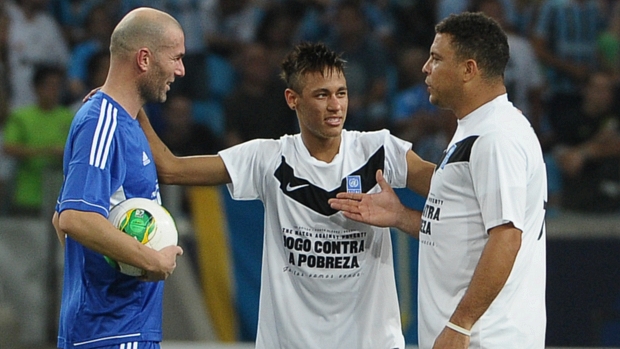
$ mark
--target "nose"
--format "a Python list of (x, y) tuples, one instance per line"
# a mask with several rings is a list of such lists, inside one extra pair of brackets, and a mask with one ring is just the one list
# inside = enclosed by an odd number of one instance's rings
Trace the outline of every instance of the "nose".
[(182, 60), (178, 60), (178, 65), (175, 71), (175, 75), (181, 77), (183, 77), (185, 74), (185, 68)]
[(339, 98), (335, 95), (330, 95), (329, 99), (328, 100), (328, 106), (327, 104), (328, 110), (332, 110), (336, 111), (341, 109), (342, 107), (342, 102), (340, 98)]
[(422, 72), (427, 75), (430, 74), (430, 56), (429, 58), (425, 63), (422, 68)]

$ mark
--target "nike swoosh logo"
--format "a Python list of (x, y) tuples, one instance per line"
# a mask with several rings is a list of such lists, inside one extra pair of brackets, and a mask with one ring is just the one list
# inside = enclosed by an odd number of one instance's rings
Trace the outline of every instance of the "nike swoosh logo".
[(291, 185), (289, 182), (286, 187), (286, 191), (290, 192), (293, 191), (303, 188), (308, 186), (308, 184), (304, 184), (295, 186), (291, 186)]

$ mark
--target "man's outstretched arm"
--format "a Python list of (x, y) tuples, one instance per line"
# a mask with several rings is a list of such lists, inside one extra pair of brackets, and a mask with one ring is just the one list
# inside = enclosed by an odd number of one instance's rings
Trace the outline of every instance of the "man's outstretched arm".
[(137, 118), (149, 142), (160, 182), (164, 184), (212, 186), (229, 183), (231, 179), (225, 166), (223, 161), (219, 155), (205, 155), (178, 157), (174, 155), (158, 136), (152, 127), (143, 109), (138, 114)]
[(421, 221), (421, 212), (405, 207), (389, 184), (385, 180), (381, 170), (377, 170), (376, 178), (382, 192), (371, 194), (347, 193), (338, 193), (337, 198), (328, 200), (330, 205), (333, 209), (342, 211), (345, 217), (353, 220), (372, 225), (383, 227), (395, 227), (412, 236), (418, 238)]

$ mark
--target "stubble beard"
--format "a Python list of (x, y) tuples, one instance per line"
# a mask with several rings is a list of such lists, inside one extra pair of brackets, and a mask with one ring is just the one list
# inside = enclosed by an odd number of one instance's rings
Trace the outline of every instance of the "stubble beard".
[(168, 86), (161, 82), (165, 80), (161, 76), (161, 71), (158, 69), (156, 69), (143, 78), (138, 85), (138, 91), (142, 99), (147, 103), (164, 103), (167, 99), (167, 95), (165, 89), (160, 86)]

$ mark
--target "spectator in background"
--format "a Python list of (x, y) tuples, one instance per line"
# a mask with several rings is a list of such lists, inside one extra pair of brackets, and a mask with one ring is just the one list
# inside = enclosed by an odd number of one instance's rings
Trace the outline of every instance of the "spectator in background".
[(83, 0), (79, 1), (71, 0), (51, 0), (49, 7), (50, 12), (61, 27), (70, 47), (72, 47), (87, 38), (87, 18), (93, 7), (101, 3), (101, 0)]
[[(9, 113), (9, 94), (8, 73), (9, 69), (8, 58), (8, 44), (9, 18), (6, 12), (5, 4), (3, 1), (0, 5), (0, 144), (3, 143), (4, 126)], [(5, 213), (8, 206), (8, 183), (11, 177), (13, 170), (13, 160), (4, 153), (2, 147), (0, 147), (0, 215)]]
[(575, 211), (599, 213), (620, 210), (620, 110), (618, 106), (618, 89), (609, 73), (598, 72), (591, 75), (578, 98), (564, 98), (550, 114), (550, 120), (557, 135), (558, 143), (554, 149), (554, 154), (562, 172), (564, 184), (561, 203), (562, 208)]
[[(96, 88), (101, 87), (105, 82), (108, 73), (110, 61), (110, 56), (109, 49), (106, 49), (96, 52), (88, 59), (86, 67), (86, 76), (84, 82), (85, 84), (84, 89), (89, 92)], [(71, 107), (76, 113), (83, 103), (83, 95), (72, 101)]]
[(396, 29), (394, 33), (394, 40), (397, 44), (397, 47), (402, 45), (409, 46), (416, 45), (422, 47), (430, 47), (433, 41), (434, 36), (435, 12), (434, 2), (430, 1), (400, 1), (394, 3), (392, 9), (393, 13), (393, 17), (396, 22)]
[(263, 15), (263, 9), (253, 1), (249, 0), (214, 0), (209, 2), (209, 6), (206, 12), (206, 19), (207, 27), (204, 36), (207, 46), (210, 51), (229, 58), (236, 52), (238, 52), (244, 45), (255, 41), (258, 27)]
[(36, 95), (32, 83), (35, 67), (42, 64), (53, 64), (65, 67), (69, 59), (69, 49), (60, 26), (47, 10), (48, 0), (17, 0), (13, 2), (5, 2), (10, 19), (8, 57), (10, 66), (11, 109), (27, 105), (37, 104)]
[(239, 72), (240, 80), (236, 89), (224, 102), (224, 109), (226, 124), (226, 139), (224, 144), (228, 147), (249, 140), (257, 138), (278, 138), (283, 135), (297, 133), (297, 122), (281, 95), (273, 92), (282, 90), (282, 83), (279, 79), (273, 64), (270, 60), (270, 51), (262, 44), (249, 44), (241, 51), (235, 64)]
[(392, 52), (398, 45), (398, 43), (394, 41), (395, 29), (395, 19), (392, 10), (392, 4), (390, 1), (382, 0), (361, 0), (360, 5), (370, 29), (371, 35), (383, 45), (387, 49)]
[(307, 41), (308, 42), (317, 42), (323, 40), (329, 34), (330, 19), (328, 14), (330, 11), (332, 0), (302, 0), (304, 7), (304, 15), (299, 24), (299, 30), (296, 36), (299, 42)]
[(504, 73), (504, 80), (509, 100), (526, 115), (536, 132), (544, 148), (545, 138), (549, 137), (543, 129), (542, 116), (542, 102), (541, 97), (544, 87), (544, 78), (542, 74), (542, 69), (529, 39), (517, 33), (513, 26), (508, 22), (502, 1), (498, 0), (473, 0), (472, 10), (480, 11), (496, 20), (502, 27), (506, 33), (509, 46), (510, 57)]
[(223, 149), (223, 142), (209, 128), (202, 124), (197, 123), (193, 118), (192, 105), (192, 100), (186, 96), (179, 94), (171, 94), (168, 99), (163, 105), (162, 111), (163, 127), (159, 135), (173, 153), (178, 156), (183, 156), (207, 154), (213, 154), (222, 149)]
[(332, 32), (330, 37), (327, 41), (328, 46), (337, 52), (342, 52), (343, 56), (347, 63), (346, 67), (347, 73), (347, 82), (349, 97), (349, 108), (346, 128), (350, 130), (374, 130), (387, 127), (388, 122), (389, 108), (387, 95), (388, 87), (388, 82), (387, 78), (389, 65), (389, 57), (381, 42), (370, 35), (369, 26), (360, 5), (359, 0), (343, 0), (338, 3), (332, 22)]
[(541, 0), (513, 0), (514, 4), (514, 12), (513, 25), (516, 31), (520, 34), (528, 38), (530, 38), (532, 35), (534, 24), (536, 23), (540, 5)]
[[(473, 4), (477, 0), (436, 0), (432, 2), (434, 2), (436, 7), (435, 11), (437, 16), (435, 21), (439, 22), (448, 16), (452, 14), (457, 14), (466, 11), (471, 8)], [(506, 13), (506, 17), (508, 22), (512, 23), (515, 16), (515, 2), (520, 0), (500, 0), (504, 8)]]
[(274, 66), (281, 62), (290, 49), (290, 47), (294, 45), (299, 28), (300, 23), (305, 14), (307, 5), (297, 1), (288, 1), (285, 3), (273, 3), (266, 11), (257, 29), (256, 42), (264, 45), (269, 51), (271, 56), (270, 61), (274, 62)]
[(428, 57), (428, 50), (420, 47), (408, 47), (403, 49), (398, 56), (398, 89), (392, 100), (392, 111), (390, 123), (390, 128), (394, 135), (405, 140), (412, 142), (414, 151), (422, 158), (437, 164), (441, 157), (456, 127), (453, 116), (450, 112), (440, 109), (430, 103), (429, 96), (425, 82), (425, 75), (420, 68), (424, 65)]
[(86, 80), (90, 71), (88, 65), (90, 58), (98, 52), (108, 49), (111, 35), (114, 28), (114, 19), (110, 16), (105, 3), (101, 3), (91, 8), (87, 15), (85, 23), (85, 38), (74, 46), (71, 52), (71, 56), (70, 63), (67, 68), (69, 95), (72, 100), (81, 98), (91, 90)]
[(6, 124), (4, 144), (4, 151), (17, 160), (16, 184), (11, 208), (14, 214), (39, 215), (42, 204), (43, 178), (45, 171), (51, 168), (61, 169), (63, 150), (73, 116), (73, 111), (69, 108), (61, 105), (61, 96), (65, 78), (64, 70), (60, 68), (51, 66), (42, 66), (35, 69), (33, 80), (37, 97), (37, 103), (15, 109), (11, 114)]
[(565, 1), (545, 0), (541, 5), (533, 37), (533, 42), (536, 54), (541, 62), (545, 66), (548, 86), (546, 92), (546, 110), (553, 110), (563, 107), (557, 103), (563, 100), (565, 95), (576, 98), (579, 94), (579, 87), (597, 67), (597, 54), (596, 41), (604, 27), (604, 18), (596, 0), (569, 0)]
[(611, 9), (609, 19), (606, 27), (599, 36), (597, 42), (598, 55), (601, 61), (601, 69), (613, 75), (615, 80), (620, 82), (620, 2), (616, 1)]
[(171, 87), (173, 92), (183, 94), (194, 100), (204, 100), (208, 98), (208, 84), (204, 82), (208, 79), (205, 65), (206, 63), (207, 44), (204, 38), (205, 32), (208, 27), (208, 13), (210, 4), (214, 2), (210, 0), (151, 0), (148, 5), (171, 14), (181, 25), (184, 29), (185, 35), (186, 54), (183, 59), (186, 70), (191, 73), (179, 80)]

